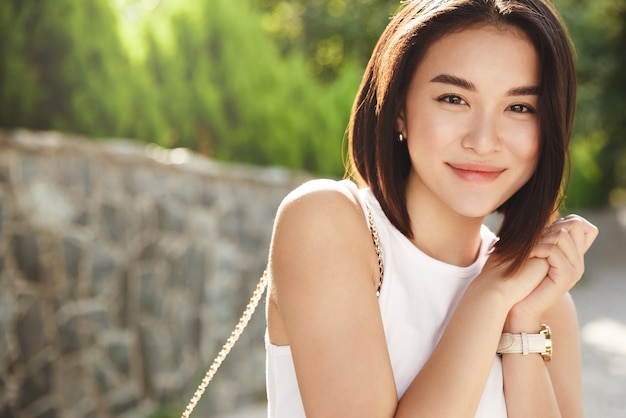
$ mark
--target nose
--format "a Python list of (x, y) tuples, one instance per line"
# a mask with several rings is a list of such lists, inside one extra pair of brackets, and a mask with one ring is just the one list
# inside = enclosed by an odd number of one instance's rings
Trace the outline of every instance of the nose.
[(499, 150), (501, 145), (497, 127), (496, 116), (491, 112), (485, 110), (475, 112), (462, 141), (462, 146), (466, 149), (472, 150), (478, 154), (488, 154)]

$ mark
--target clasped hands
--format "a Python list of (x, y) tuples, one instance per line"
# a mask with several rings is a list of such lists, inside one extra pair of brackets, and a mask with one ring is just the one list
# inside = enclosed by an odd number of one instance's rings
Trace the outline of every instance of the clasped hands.
[(499, 277), (499, 283), (505, 287), (504, 293), (511, 305), (507, 321), (513, 321), (517, 324), (539, 324), (541, 315), (552, 306), (580, 280), (585, 270), (584, 255), (598, 236), (598, 229), (585, 219), (577, 215), (571, 215), (558, 219), (545, 227), (543, 234), (538, 242), (532, 250), (527, 261), (511, 276), (505, 277), (502, 272), (506, 270), (506, 265), (491, 259), (485, 267), (489, 277)]

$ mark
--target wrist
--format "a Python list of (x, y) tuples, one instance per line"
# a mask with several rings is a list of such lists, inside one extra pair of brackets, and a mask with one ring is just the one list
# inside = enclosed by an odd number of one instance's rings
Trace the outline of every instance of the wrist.
[(509, 312), (504, 323), (503, 332), (510, 333), (532, 333), (537, 332), (541, 325), (541, 322), (539, 318), (532, 315), (529, 315), (521, 310), (514, 306)]
[(507, 290), (502, 284), (502, 280), (495, 280), (489, 277), (482, 276), (478, 276), (471, 284), (465, 293), (466, 297), (471, 298), (473, 297), (480, 300), (480, 302), (476, 302), (490, 307), (492, 313), (500, 318), (506, 318), (507, 313), (511, 311), (511, 304), (506, 297), (508, 297)]

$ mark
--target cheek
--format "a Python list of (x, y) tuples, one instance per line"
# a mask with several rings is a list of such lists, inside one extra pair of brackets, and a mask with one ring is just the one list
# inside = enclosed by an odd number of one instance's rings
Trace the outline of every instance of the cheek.
[(408, 139), (410, 143), (413, 143), (413, 147), (431, 151), (438, 149), (457, 139), (463, 129), (461, 121), (455, 121), (458, 123), (452, 123), (449, 117), (441, 112), (431, 111), (427, 108), (423, 108), (421, 112), (414, 111), (408, 129)]
[(535, 124), (530, 124), (526, 126), (518, 126), (513, 129), (514, 134), (509, 137), (509, 141), (508, 147), (511, 152), (520, 162), (524, 162), (530, 164), (534, 168), (538, 158), (540, 139), (539, 127)]

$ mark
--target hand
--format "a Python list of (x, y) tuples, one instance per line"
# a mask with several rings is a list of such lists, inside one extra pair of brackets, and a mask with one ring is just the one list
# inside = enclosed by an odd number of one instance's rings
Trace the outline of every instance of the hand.
[(582, 277), (584, 270), (584, 255), (598, 235), (598, 229), (582, 217), (575, 215), (571, 215), (560, 219), (547, 226), (543, 236), (531, 253), (529, 263), (536, 259), (545, 260), (548, 264), (547, 274), (530, 294), (513, 306), (509, 314), (505, 327), (515, 332), (520, 332), (526, 328), (535, 329), (539, 323), (539, 317), (563, 295), (573, 287)]
[(510, 262), (504, 262), (499, 258), (491, 255), (480, 274), (473, 283), (476, 285), (482, 284), (487, 286), (491, 286), (495, 285), (508, 312), (513, 306), (528, 296), (541, 282), (547, 275), (549, 268), (549, 264), (545, 259), (537, 258), (533, 258), (528, 260), (517, 270), (512, 275), (508, 271), (510, 267)]

